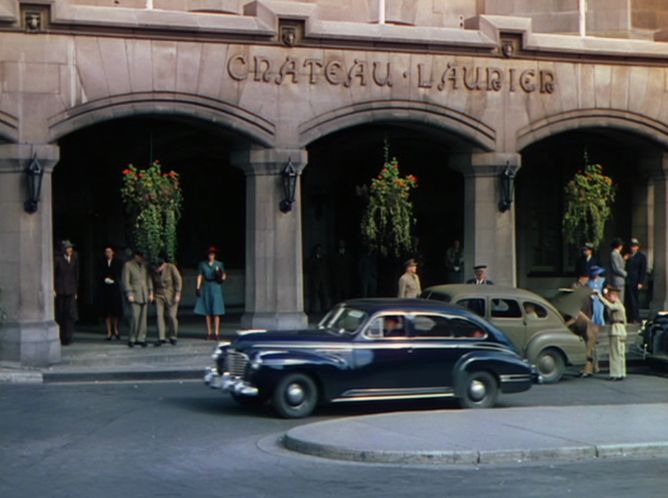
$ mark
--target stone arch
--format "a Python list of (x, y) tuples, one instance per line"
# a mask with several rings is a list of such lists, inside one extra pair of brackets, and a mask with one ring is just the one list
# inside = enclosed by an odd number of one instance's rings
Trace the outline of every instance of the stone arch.
[(299, 128), (299, 144), (303, 147), (322, 137), (343, 129), (370, 123), (388, 123), (405, 122), (445, 130), (459, 137), (484, 151), (494, 151), (496, 146), (496, 131), (481, 121), (458, 111), (434, 104), (404, 100), (378, 100), (353, 104), (324, 113), (302, 124)]
[(522, 150), (532, 144), (554, 135), (573, 130), (589, 128), (606, 128), (627, 131), (648, 139), (668, 149), (668, 125), (643, 115), (628, 111), (608, 109), (582, 109), (561, 113), (538, 120), (518, 130), (517, 135), (517, 149)]
[(119, 118), (152, 115), (179, 116), (219, 125), (240, 134), (256, 144), (268, 147), (273, 147), (276, 126), (271, 121), (233, 105), (209, 98), (188, 94), (165, 92), (153, 92), (149, 93), (137, 93), (104, 98), (85, 103), (52, 116), (48, 120), (50, 142), (54, 142), (73, 131), (101, 122)]

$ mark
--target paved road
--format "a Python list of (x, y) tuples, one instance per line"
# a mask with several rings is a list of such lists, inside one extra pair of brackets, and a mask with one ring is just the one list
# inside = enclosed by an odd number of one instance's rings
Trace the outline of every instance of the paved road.
[[(668, 460), (613, 460), (572, 463), (494, 466), (420, 467), (341, 463), (292, 454), (276, 446), (276, 436), (297, 425), (317, 420), (388, 410), (388, 405), (321, 409), (317, 416), (305, 422), (276, 419), (268, 408), (252, 412), (237, 407), (231, 400), (195, 382), (166, 383), (139, 383), (14, 386), (0, 386), (0, 412), (3, 416), (0, 444), (0, 497), (137, 497), (290, 497), (349, 496), (353, 497), (476, 496), (558, 497), (569, 496), (644, 497), (665, 496)], [(505, 406), (637, 403), (665, 402), (668, 395), (668, 379), (651, 375), (635, 375), (623, 383), (609, 383), (602, 380), (571, 379), (556, 386), (538, 386), (530, 392), (501, 399)], [(443, 404), (426, 403), (419, 405), (390, 405), (392, 409), (421, 409), (444, 408)]]

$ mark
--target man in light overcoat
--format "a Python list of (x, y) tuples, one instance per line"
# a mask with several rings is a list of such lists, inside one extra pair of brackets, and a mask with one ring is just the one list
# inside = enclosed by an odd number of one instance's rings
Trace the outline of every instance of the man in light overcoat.
[(147, 321), (147, 316), (148, 304), (153, 301), (153, 284), (148, 269), (147, 265), (144, 260), (143, 252), (139, 250), (135, 250), (132, 259), (124, 264), (122, 273), (123, 291), (131, 311), (131, 322), (130, 326), (128, 346), (132, 348), (136, 344), (146, 347)]
[[(156, 309), (159, 338), (154, 346), (159, 346), (166, 342), (167, 336), (172, 345), (176, 345), (177, 341), (178, 323), (177, 315), (179, 303), (181, 299), (182, 283), (182, 278), (176, 266), (169, 261), (167, 254), (161, 254), (158, 262), (158, 266), (152, 273), (153, 284)], [(165, 318), (167, 322), (167, 328), (165, 325)]]

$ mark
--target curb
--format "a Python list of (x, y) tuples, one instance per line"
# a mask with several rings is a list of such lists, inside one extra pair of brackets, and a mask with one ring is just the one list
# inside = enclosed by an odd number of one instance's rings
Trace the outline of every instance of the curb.
[(17, 372), (0, 372), (0, 384), (39, 384), (43, 383), (43, 374), (40, 372), (32, 372), (21, 371)]
[(281, 440), (283, 447), (291, 451), (317, 457), (336, 460), (380, 464), (425, 464), (429, 465), (458, 464), (502, 464), (528, 462), (561, 461), (574, 461), (626, 457), (668, 457), (668, 442), (588, 445), (530, 450), (515, 449), (511, 450), (488, 450), (482, 451), (472, 450), (416, 451), (391, 451), (355, 449), (303, 440), (293, 435), (288, 431)]
[(202, 380), (204, 376), (204, 368), (196, 368), (198, 369), (175, 370), (141, 371), (127, 371), (79, 372), (52, 372), (43, 374), (43, 383), (96, 382), (125, 381), (191, 380)]

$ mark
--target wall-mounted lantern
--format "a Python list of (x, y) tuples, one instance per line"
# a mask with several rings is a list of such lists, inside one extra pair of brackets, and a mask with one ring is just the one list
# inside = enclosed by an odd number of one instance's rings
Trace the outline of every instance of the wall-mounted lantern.
[(44, 171), (35, 154), (34, 155), (26, 170), (26, 180), (28, 197), (24, 204), (24, 208), (27, 213), (35, 213), (37, 210), (41, 195), (42, 183)]
[(297, 169), (289, 158), (288, 162), (283, 170), (281, 174), (283, 187), (284, 198), (280, 203), (279, 207), (282, 213), (286, 213), (290, 212), (295, 201), (296, 188), (298, 175)]
[(499, 203), (499, 210), (502, 212), (509, 210), (513, 202), (514, 190), (514, 181), (516, 176), (515, 172), (508, 161), (506, 167), (500, 176), (501, 188), (501, 199)]

